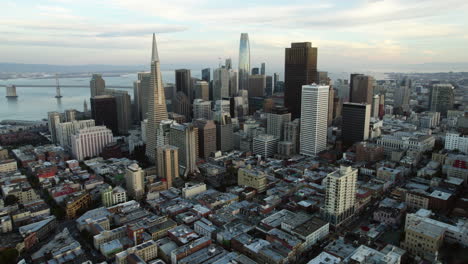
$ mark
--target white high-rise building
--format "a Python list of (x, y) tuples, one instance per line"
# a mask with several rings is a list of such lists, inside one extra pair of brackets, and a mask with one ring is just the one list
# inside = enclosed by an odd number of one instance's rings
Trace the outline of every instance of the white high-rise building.
[(220, 111), (223, 112), (230, 114), (230, 101), (228, 100), (216, 100), (215, 103), (213, 111), (216, 112)]
[(165, 92), (163, 84), (162, 77), (160, 69), (160, 63), (156, 43), (155, 35), (153, 34), (152, 54), (151, 61), (151, 73), (149, 94), (148, 111), (147, 115), (148, 117), (147, 132), (146, 136), (147, 138), (146, 155), (150, 160), (151, 162), (155, 163), (157, 142), (157, 130), (159, 123), (163, 120), (167, 120), (168, 116), (165, 98)]
[(220, 100), (223, 98), (229, 97), (229, 90), (230, 76), (228, 70), (225, 68), (218, 68), (214, 70), (213, 87), (213, 100)]
[(329, 86), (325, 86), (312, 84), (313, 85), (302, 85), (301, 113), (300, 126), (301, 127), (300, 134), (300, 154), (308, 156), (314, 156), (327, 148), (327, 125), (329, 93)]
[(145, 173), (143, 169), (138, 166), (138, 164), (134, 163), (127, 167), (125, 177), (126, 181), (126, 185), (127, 191), (134, 199), (139, 200), (144, 196), (145, 192), (144, 179), (144, 175)]
[(285, 124), (290, 122), (291, 120), (291, 113), (288, 113), (286, 108), (274, 108), (272, 112), (273, 113), (267, 113), (267, 134), (269, 134), (273, 135), (277, 137), (281, 140), (283, 140), (284, 130), (284, 126)]
[(71, 136), (71, 143), (73, 156), (78, 160), (83, 160), (84, 158), (97, 156), (101, 153), (103, 148), (109, 143), (113, 142), (113, 136), (112, 131), (104, 126), (95, 126), (92, 127), (81, 129), (75, 134)]
[(445, 143), (445, 149), (449, 150), (453, 150), (457, 149), (462, 152), (468, 154), (468, 136), (466, 135), (461, 135), (458, 133), (450, 133), (450, 132), (446, 134)]
[(49, 131), (51, 135), (51, 140), (53, 143), (57, 143), (59, 142), (56, 129), (58, 123), (59, 124), (61, 121), (61, 117), (60, 113), (53, 111), (55, 112), (48, 112), (48, 125)]
[(327, 221), (336, 226), (340, 225), (345, 220), (354, 214), (355, 205), (356, 185), (358, 170), (349, 166), (341, 166), (339, 169), (327, 175), (327, 176), (324, 180), (324, 184), (326, 188), (325, 201), (324, 207), (322, 209), (322, 214)]
[(56, 127), (57, 139), (61, 146), (69, 150), (71, 150), (72, 146), (71, 143), (72, 139), (72, 135), (76, 134), (80, 129), (88, 128), (90, 127), (94, 127), (95, 125), (95, 120), (89, 119), (91, 120), (81, 120), (77, 121), (60, 123), (56, 123)]
[(212, 115), (211, 106), (211, 101), (205, 101), (202, 99), (195, 99), (193, 103), (193, 111), (194, 119), (204, 118), (205, 119), (210, 120)]

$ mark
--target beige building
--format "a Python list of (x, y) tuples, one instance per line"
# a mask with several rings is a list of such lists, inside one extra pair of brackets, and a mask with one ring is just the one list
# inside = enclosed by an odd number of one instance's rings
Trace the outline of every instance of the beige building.
[(358, 170), (354, 168), (346, 166), (340, 166), (339, 169), (327, 175), (324, 181), (326, 187), (325, 204), (322, 209), (322, 213), (331, 224), (336, 226), (339, 225), (354, 214), (355, 207), (356, 185)]
[(266, 189), (267, 185), (267, 176), (264, 172), (252, 169), (251, 170), (250, 166), (246, 168), (239, 168), (238, 173), (238, 185), (250, 187), (255, 188), (257, 191), (262, 192)]
[(153, 260), (153, 259), (157, 258), (157, 245), (155, 241), (151, 240), (145, 242), (131, 248), (129, 248), (125, 251), (119, 253), (115, 255), (116, 263), (119, 264), (136, 263), (128, 261), (128, 258), (133, 254), (137, 256), (143, 260), (145, 262), (149, 262), (149, 260)]
[(410, 191), (412, 192), (407, 192), (405, 197), (405, 201), (408, 207), (408, 208), (423, 209), (428, 209), (429, 207), (429, 198), (428, 194), (423, 191)]
[(8, 154), (8, 150), (3, 148), (0, 145), (0, 161), (3, 160), (4, 160), (8, 159), (9, 155)]
[(202, 183), (185, 183), (185, 187), (182, 190), (182, 195), (184, 198), (188, 198), (196, 195), (205, 191), (206, 191), (206, 184)]
[(174, 146), (168, 145), (163, 145), (165, 146), (158, 147), (156, 151), (157, 157), (156, 162), (157, 160), (157, 171), (159, 176), (165, 179), (167, 184), (167, 188), (171, 188), (173, 180), (177, 177), (179, 177), (179, 171), (178, 148)]
[(0, 160), (0, 173), (3, 172), (12, 172), (17, 170), (17, 164), (16, 160), (12, 159), (8, 159), (6, 160)]
[(178, 158), (180, 169), (181, 169), (180, 174), (185, 176), (193, 172), (198, 171), (197, 163), (198, 149), (198, 128), (190, 124), (179, 124), (175, 123), (170, 126), (169, 140), (169, 144), (173, 146), (178, 147)]
[(135, 163), (133, 164), (132, 164), (127, 167), (125, 176), (126, 182), (126, 186), (128, 194), (134, 198), (134, 199), (139, 200), (143, 197), (145, 192), (144, 179), (144, 171), (138, 166), (139, 165)]
[(2, 196), (5, 197), (9, 195), (12, 195), (18, 198), (18, 203), (23, 204), (34, 201), (35, 201), (41, 198), (40, 197), (31, 186), (28, 182), (17, 182), (19, 183), (8, 184), (10, 185), (5, 185), (1, 187), (2, 192)]
[(405, 240), (401, 244), (402, 248), (407, 250), (411, 254), (422, 258), (429, 261), (434, 261), (443, 242), (445, 229), (443, 228), (424, 221), (415, 221), (405, 227)]

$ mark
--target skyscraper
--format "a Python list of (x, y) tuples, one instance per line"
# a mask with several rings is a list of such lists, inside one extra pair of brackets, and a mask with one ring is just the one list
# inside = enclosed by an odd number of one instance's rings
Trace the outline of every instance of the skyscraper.
[(213, 87), (213, 100), (221, 100), (222, 98), (229, 97), (229, 84), (230, 78), (229, 73), (227, 69), (223, 67), (214, 70)]
[(260, 72), (261, 75), (266, 75), (266, 65), (263, 61), (263, 63), (261, 63), (261, 67)]
[(138, 73), (138, 80), (140, 81), (139, 85), (141, 90), (141, 96), (140, 100), (141, 104), (141, 116), (142, 120), (146, 119), (148, 118), (149, 98), (151, 91), (150, 92), (151, 77), (151, 73), (149, 72), (145, 72), (143, 73)]
[(178, 148), (174, 146), (168, 145), (157, 147), (157, 167), (158, 175), (166, 180), (167, 188), (171, 188), (174, 179), (179, 176)]
[(232, 68), (232, 60), (231, 58), (227, 58), (225, 61), (225, 67), (229, 70), (233, 69)]
[(126, 186), (128, 194), (134, 198), (136, 200), (141, 200), (143, 197), (145, 193), (144, 178), (144, 171), (135, 163), (133, 163), (126, 168), (125, 178), (126, 180)]
[(169, 144), (178, 147), (178, 158), (180, 167), (182, 171), (180, 172), (185, 176), (191, 173), (199, 171), (196, 163), (198, 154), (198, 129), (190, 123), (182, 124), (173, 123), (170, 128), (169, 139)]
[(272, 113), (267, 113), (267, 134), (273, 135), (279, 139), (280, 141), (283, 140), (284, 128), (285, 124), (290, 122), (291, 120), (291, 115), (287, 110), (285, 107), (274, 107), (272, 111)]
[(188, 97), (190, 102), (192, 102), (193, 94), (192, 95), (191, 80), (191, 71), (187, 69), (179, 69), (175, 71), (176, 90), (177, 92), (182, 91)]
[(326, 189), (325, 200), (325, 204), (321, 211), (325, 219), (335, 226), (339, 225), (348, 218), (353, 215), (355, 207), (356, 185), (358, 170), (354, 168), (345, 166), (339, 166), (341, 168), (329, 174), (324, 180)]
[(195, 99), (193, 105), (193, 109), (194, 119), (204, 118), (205, 119), (211, 119), (212, 114), (211, 113), (211, 101), (205, 101), (201, 99)]
[(93, 74), (90, 83), (90, 89), (91, 97), (92, 97), (103, 94), (105, 90), (105, 82), (101, 74)]
[(195, 98), (193, 99), (201, 99), (205, 101), (209, 101), (209, 83), (205, 81), (197, 81), (195, 84), (194, 90), (195, 94)]
[(53, 143), (59, 143), (58, 136), (57, 138), (57, 133), (56, 128), (58, 123), (59, 124), (61, 122), (61, 118), (60, 113), (53, 111), (55, 112), (48, 112), (48, 125), (49, 131), (51, 135), (51, 139)]
[(217, 143), (216, 136), (216, 126), (213, 120), (201, 119), (196, 119), (193, 123), (198, 129), (198, 139), (199, 151), (198, 156), (203, 159), (205, 159), (209, 157), (211, 153), (216, 152), (217, 148), (216, 143)]
[(300, 154), (308, 156), (314, 156), (327, 148), (327, 120), (329, 93), (329, 86), (311, 85), (304, 85), (302, 89), (301, 114), (300, 125)]
[(327, 125), (330, 126), (331, 126), (334, 117), (333, 115), (334, 103), (335, 91), (330, 85), (329, 94), (328, 111), (328, 120)]
[(259, 73), (259, 68), (258, 67), (254, 67), (253, 69), (252, 67), (252, 75), (258, 75)]
[(277, 90), (277, 86), (279, 79), (279, 73), (274, 73), (273, 80), (273, 89), (272, 94), (273, 94), (278, 91), (275, 90)]
[(261, 97), (265, 96), (266, 80), (265, 76), (264, 75), (260, 75), (256, 74), (258, 75), (253, 75), (249, 76), (249, 82), (248, 93), (249, 97)]
[(371, 112), (371, 104), (348, 103), (344, 103), (342, 110), (342, 134), (343, 142), (347, 148), (355, 143), (363, 141), (368, 139), (369, 135), (370, 120)]
[(285, 48), (285, 92), (284, 99), (285, 105), (292, 114), (293, 119), (300, 117), (301, 113), (301, 102), (302, 86), (314, 83), (318, 84), (317, 61), (317, 48), (312, 46), (311, 42), (304, 42), (302, 43), (292, 43), (290, 48)]
[(155, 162), (156, 155), (155, 154), (157, 144), (156, 131), (159, 124), (162, 120), (168, 119), (168, 115), (166, 106), (164, 90), (160, 68), (160, 63), (156, 43), (155, 34), (153, 34), (152, 52), (151, 63), (151, 68), (150, 91), (148, 99), (149, 100), (148, 107), (148, 115), (147, 138), (146, 155), (149, 157), (150, 161)]
[(361, 103), (372, 104), (374, 89), (374, 78), (370, 76), (359, 74), (351, 74), (350, 87), (350, 102), (357, 103)]
[(379, 112), (380, 106), (379, 108), (380, 102), (380, 96), (378, 95), (374, 95), (373, 98), (372, 108), (371, 115), (372, 118), (379, 118)]
[(113, 136), (112, 131), (104, 126), (95, 126), (92, 127), (81, 129), (75, 134), (71, 136), (71, 147), (74, 158), (80, 161), (86, 158), (90, 158), (98, 156), (102, 151), (105, 146), (109, 143), (113, 142)]
[(216, 125), (216, 129), (217, 137), (216, 135), (217, 145), (217, 149), (224, 152), (233, 150), (233, 126), (229, 112), (229, 111), (225, 112), (221, 110), (214, 112), (214, 118)]
[(173, 101), (173, 112), (180, 115), (184, 116), (185, 120), (190, 120), (192, 115), (192, 105), (190, 102), (189, 98), (184, 92), (180, 91), (178, 91)]
[(239, 90), (248, 90), (248, 86), (250, 69), (250, 48), (248, 34), (246, 33), (241, 33), (240, 41), (239, 56), (239, 68), (238, 66), (239, 72), (238, 70), (239, 78)]
[(110, 129), (111, 129), (113, 134), (118, 134), (118, 122), (116, 113), (117, 111), (116, 100), (114, 96), (106, 95), (96, 96), (91, 98), (91, 109), (92, 117), (95, 121), (96, 125), (101, 126), (105, 126)]
[(454, 87), (450, 84), (434, 84), (431, 89), (429, 102), (431, 111), (440, 112), (442, 116), (447, 116), (447, 111), (453, 109), (454, 99)]
[(266, 79), (266, 84), (265, 93), (268, 97), (269, 96), (273, 94), (273, 80), (272, 76), (267, 75), (267, 76), (264, 75)]
[(238, 72), (234, 70), (230, 69), (232, 70), (229, 70), (229, 96), (232, 97), (237, 96), (238, 92)]
[(127, 134), (130, 128), (131, 124), (131, 100), (130, 96), (127, 91), (118, 90), (110, 89), (105, 89), (105, 94), (107, 94), (115, 97), (116, 101), (117, 110), (118, 128), (119, 134)]
[(206, 69), (202, 69), (202, 80), (208, 82), (208, 84), (211, 80), (211, 69), (209, 68), (204, 68)]

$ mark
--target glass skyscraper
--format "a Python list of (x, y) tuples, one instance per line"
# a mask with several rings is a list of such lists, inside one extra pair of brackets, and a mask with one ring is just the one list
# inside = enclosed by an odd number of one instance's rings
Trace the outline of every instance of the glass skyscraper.
[(250, 48), (248, 34), (246, 33), (241, 33), (240, 43), (239, 54), (239, 71), (238, 75), (239, 79), (239, 90), (248, 90), (249, 77), (250, 69)]

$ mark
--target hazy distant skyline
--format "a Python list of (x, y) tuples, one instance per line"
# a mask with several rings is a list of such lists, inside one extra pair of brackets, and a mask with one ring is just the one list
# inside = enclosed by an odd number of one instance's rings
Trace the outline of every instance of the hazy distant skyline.
[(2, 15), (0, 26), (0, 62), (57, 64), (70, 65), (86, 64), (147, 65), (150, 59), (152, 31), (157, 34), (161, 65), (184, 65), (188, 68), (212, 67), (218, 64), (218, 58), (232, 58), (233, 64), (237, 66), (240, 32), (249, 32), (251, 55), (251, 67), (257, 67), (262, 62), (267, 62), (267, 72), (282, 71), (284, 64), (284, 48), (295, 42), (309, 41), (319, 48), (318, 64), (320, 70), (385, 70), (392, 65), (430, 63), (468, 63), (468, 39), (467, 26), (468, 0), (423, 0), (289, 1), (271, 0), (237, 1), (191, 0), (185, 1), (139, 0), (93, 1), (89, 0), (13, 1), (6, 0), (1, 3)]

